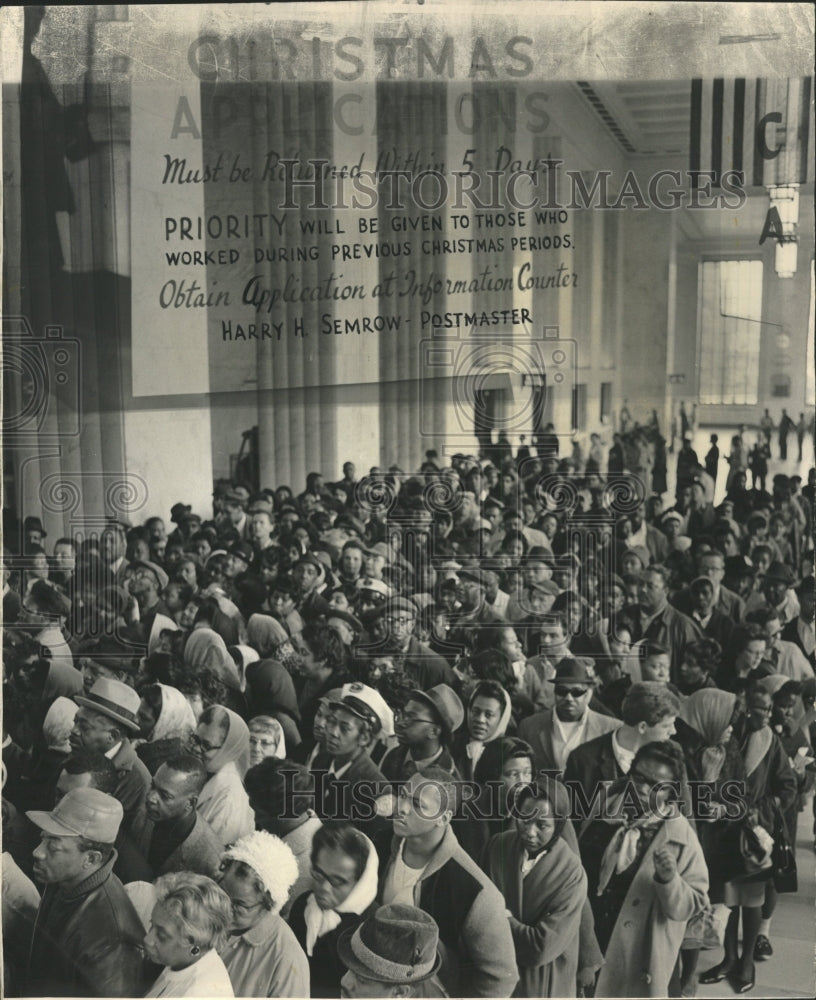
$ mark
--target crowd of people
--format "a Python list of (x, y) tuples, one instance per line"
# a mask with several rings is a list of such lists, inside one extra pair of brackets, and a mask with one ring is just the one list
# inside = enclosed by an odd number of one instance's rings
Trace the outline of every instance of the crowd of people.
[(757, 961), (773, 961), (773, 916), (779, 893), (796, 891), (795, 829), (812, 787), (816, 709), (813, 550), (816, 471), (747, 485), (745, 469), (732, 473), (723, 502), (713, 505), (718, 462), (699, 462), (687, 439), (677, 454), (677, 493), (667, 500), (665, 446), (655, 425), (624, 428), (606, 457), (594, 439), (589, 454), (560, 457), (556, 434), (493, 457), (428, 453), (419, 471), (375, 468), (361, 478), (349, 462), (336, 482), (311, 472), (301, 493), (283, 485), (251, 493), (242, 483), (219, 483), (206, 519), (182, 502), (139, 525), (112, 518), (99, 537), (49, 539), (36, 512), (24, 519), (20, 552), (3, 554), (3, 991), (8, 996), (523, 996), (695, 996), (697, 984), (727, 980), (736, 994), (753, 988)]

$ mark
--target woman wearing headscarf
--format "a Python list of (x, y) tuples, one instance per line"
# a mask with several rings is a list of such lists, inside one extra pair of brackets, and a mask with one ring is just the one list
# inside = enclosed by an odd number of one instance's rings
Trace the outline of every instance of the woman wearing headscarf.
[(268, 715), (277, 719), (283, 729), (287, 746), (292, 750), (301, 742), (300, 728), (301, 716), (293, 679), (283, 660), (296, 656), (288, 634), (282, 625), (269, 615), (254, 614), (250, 617), (247, 627), (247, 642), (259, 655), (260, 659), (248, 665), (246, 671), (246, 696), (253, 715)]
[(284, 733), (280, 723), (273, 716), (258, 715), (249, 721), (250, 767), (254, 767), (268, 757), (283, 760), (286, 756), (286, 746)]
[[(485, 839), (483, 847), (495, 836), (515, 828), (511, 808), (514, 790), (520, 785), (532, 782), (535, 777), (534, 751), (526, 741), (516, 737), (502, 737), (487, 743), (474, 769), (474, 779), (480, 787), (477, 803), (480, 815), (490, 816), (480, 822)], [(481, 851), (475, 860), (480, 861), (482, 857)], [(476, 826), (475, 817), (469, 821)]]
[(196, 726), (196, 720), (188, 699), (175, 687), (158, 683), (140, 689), (141, 701), (138, 716), (143, 741), (136, 748), (137, 754), (153, 776), (164, 761), (183, 752)]
[[(709, 871), (709, 898), (712, 904), (723, 903), (725, 898), (725, 883), (722, 872), (728, 853), (734, 849), (732, 833), (740, 819), (737, 813), (730, 814), (728, 809), (729, 785), (745, 781), (745, 769), (743, 759), (733, 735), (733, 724), (739, 712), (737, 697), (734, 693), (713, 689), (701, 689), (690, 695), (681, 706), (680, 717), (701, 737), (701, 743), (693, 752), (695, 769), (701, 781), (711, 786), (711, 795), (695, 816), (696, 830)], [(684, 948), (681, 953), (682, 961), (681, 996), (694, 996), (696, 992), (699, 949)], [(733, 791), (729, 802), (733, 807)]]
[(198, 800), (197, 811), (209, 824), (216, 836), (225, 846), (254, 831), (254, 814), (242, 782), (249, 765), (249, 729), (241, 717), (223, 706), (213, 705), (202, 713), (192, 740), (197, 753), (204, 762), (210, 775)]
[(311, 856), (314, 891), (302, 895), (293, 902), (289, 917), (289, 923), (308, 959), (310, 967), (311, 997), (316, 998), (341, 997), (340, 982), (346, 970), (337, 953), (337, 942), (343, 932), (358, 925), (375, 909), (378, 883), (378, 858), (374, 846), (366, 836), (347, 823), (337, 823), (317, 829), (312, 842)]
[(480, 681), (473, 689), (468, 700), (466, 719), (466, 724), (454, 740), (451, 751), (459, 773), (466, 779), (473, 780), (476, 766), (487, 744), (504, 736), (511, 721), (512, 713), (512, 705), (510, 695), (501, 685), (492, 681)]
[(49, 809), (53, 807), (56, 784), (64, 762), (72, 752), (69, 740), (78, 708), (77, 704), (70, 699), (60, 696), (54, 700), (46, 712), (42, 727), (42, 741), (35, 742), (30, 752), (30, 759), (24, 761), (23, 776), (19, 806), (25, 810)]
[(215, 630), (202, 624), (197, 624), (190, 633), (184, 646), (183, 657), (185, 663), (196, 673), (206, 670), (212, 671), (227, 690), (227, 698), (228, 706), (242, 716), (246, 716), (246, 702), (241, 690), (241, 685), (237, 669), (224, 640)]
[(568, 803), (559, 802), (553, 784), (520, 784), (513, 797), (514, 828), (495, 836), (488, 846), (487, 871), (505, 898), (520, 979), (513, 995), (521, 997), (576, 997), (581, 918), (587, 891), (587, 881), (577, 851), (569, 847), (562, 836), (568, 816)]
[(595, 918), (595, 932), (605, 960), (596, 985), (596, 995), (605, 997), (668, 996), (669, 981), (674, 971), (688, 920), (704, 909), (707, 901), (708, 873), (698, 838), (677, 806), (686, 779), (683, 752), (669, 740), (646, 744), (636, 752), (628, 775), (610, 786), (600, 815), (587, 821), (579, 834), (579, 845), (589, 887), (588, 893)]
[[(745, 766), (745, 802), (750, 820), (772, 835), (776, 810), (784, 814), (796, 797), (796, 779), (780, 740), (770, 727), (772, 707), (772, 686), (765, 677), (748, 689), (745, 715), (735, 721), (734, 732)], [(769, 877), (746, 881), (741, 852), (735, 837), (730, 852), (723, 859), (722, 875), (727, 881), (725, 887), (725, 904), (732, 908), (725, 933), (725, 951), (723, 960), (699, 977), (702, 984), (713, 984), (727, 978), (734, 992), (743, 993), (753, 988), (755, 981), (755, 952), (761, 935), (767, 938), (762, 926), (766, 887)], [(742, 944), (740, 952), (739, 939), (740, 916), (742, 919)], [(765, 958), (770, 953), (759, 951), (759, 957)]]

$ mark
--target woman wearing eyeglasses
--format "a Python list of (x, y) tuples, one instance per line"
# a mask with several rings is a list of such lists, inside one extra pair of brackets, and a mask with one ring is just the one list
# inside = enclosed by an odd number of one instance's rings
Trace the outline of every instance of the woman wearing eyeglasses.
[(685, 780), (683, 752), (669, 740), (646, 744), (637, 750), (627, 776), (610, 785), (600, 816), (587, 820), (579, 836), (579, 849), (588, 880), (588, 893), (595, 919), (595, 933), (605, 961), (596, 985), (596, 995), (605, 997), (668, 996), (669, 981), (676, 965), (687, 921), (707, 905), (708, 872), (697, 836), (677, 807)]
[(242, 781), (248, 767), (250, 750), (248, 727), (241, 717), (220, 705), (213, 705), (203, 712), (191, 741), (191, 750), (203, 760), (210, 776), (198, 800), (197, 811), (208, 823), (218, 839), (225, 846), (252, 832), (255, 826), (253, 813)]
[(253, 767), (268, 757), (282, 759), (286, 758), (286, 745), (283, 730), (277, 719), (266, 715), (260, 715), (251, 719), (248, 724), (249, 731), (250, 767)]
[(369, 839), (349, 824), (343, 823), (320, 827), (312, 842), (312, 876), (314, 891), (299, 896), (290, 910), (289, 923), (309, 962), (311, 981), (311, 998), (341, 997), (341, 980), (347, 971), (337, 954), (337, 942), (343, 932), (358, 925), (375, 909), (378, 878), (378, 858), (373, 845)]
[(308, 962), (291, 929), (279, 915), (298, 876), (297, 862), (290, 848), (278, 837), (261, 830), (238, 841), (223, 854), (218, 882), (230, 899), (232, 914), (230, 936), (219, 952), (229, 974), (236, 996), (255, 997), (307, 997), (310, 991)]

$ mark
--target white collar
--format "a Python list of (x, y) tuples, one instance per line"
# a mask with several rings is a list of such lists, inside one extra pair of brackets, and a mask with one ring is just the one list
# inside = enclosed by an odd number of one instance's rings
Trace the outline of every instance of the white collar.
[(624, 774), (628, 773), (631, 767), (632, 762), (635, 756), (635, 752), (628, 750), (621, 745), (618, 736), (618, 731), (614, 730), (612, 736), (612, 748), (617, 762)]
[(342, 777), (350, 768), (354, 761), (352, 759), (338, 769), (335, 768), (335, 761), (333, 757), (328, 772), (338, 778)]
[(103, 755), (112, 761), (116, 756), (122, 747), (122, 741), (119, 741), (117, 744)]

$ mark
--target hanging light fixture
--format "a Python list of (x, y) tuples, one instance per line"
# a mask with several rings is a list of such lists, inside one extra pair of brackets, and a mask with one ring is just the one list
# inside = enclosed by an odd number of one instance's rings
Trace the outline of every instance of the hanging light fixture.
[(780, 278), (789, 278), (795, 275), (797, 268), (797, 258), (798, 244), (797, 229), (799, 214), (799, 186), (795, 184), (781, 184), (768, 187), (771, 208), (775, 208), (778, 213), (782, 228), (781, 234), (776, 234), (775, 263), (775, 271)]

